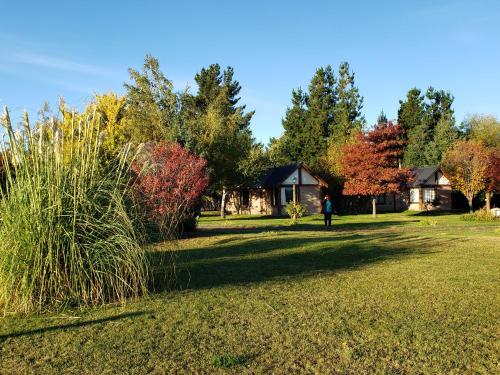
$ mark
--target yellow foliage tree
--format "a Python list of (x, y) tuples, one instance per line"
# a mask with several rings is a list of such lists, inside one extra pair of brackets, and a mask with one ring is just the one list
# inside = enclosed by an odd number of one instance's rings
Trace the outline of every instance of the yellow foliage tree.
[(490, 161), (490, 151), (480, 141), (458, 141), (445, 155), (442, 162), (442, 169), (454, 189), (457, 189), (465, 195), (468, 201), (470, 213), (473, 211), (472, 202), (475, 195), (485, 189), (487, 176), (488, 164)]

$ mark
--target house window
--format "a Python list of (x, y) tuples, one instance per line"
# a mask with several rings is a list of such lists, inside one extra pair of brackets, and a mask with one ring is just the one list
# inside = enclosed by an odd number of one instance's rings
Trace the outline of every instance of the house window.
[(288, 203), (293, 201), (293, 188), (291, 187), (286, 187), (284, 188), (285, 196), (285, 202)]
[(249, 190), (243, 190), (242, 193), (242, 206), (247, 207), (249, 206), (250, 200), (250, 194)]
[(378, 195), (376, 199), (376, 204), (381, 205), (385, 205), (386, 203), (386, 195), (384, 194), (380, 195)]
[(434, 189), (424, 189), (423, 192), (423, 202), (426, 203), (432, 203), (434, 202), (436, 197)]
[(419, 201), (419, 194), (418, 189), (411, 189), (410, 192), (410, 203), (418, 203)]

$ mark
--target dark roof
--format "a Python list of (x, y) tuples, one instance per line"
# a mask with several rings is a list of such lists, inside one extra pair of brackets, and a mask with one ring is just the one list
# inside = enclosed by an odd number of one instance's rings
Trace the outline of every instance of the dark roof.
[(296, 163), (288, 165), (282, 166), (269, 169), (263, 177), (257, 182), (256, 187), (273, 187), (278, 185), (282, 182), (289, 176), (297, 169), (298, 169), (301, 163)]
[(435, 181), (428, 183), (429, 178), (435, 174), (437, 172), (441, 169), (437, 166), (431, 166), (433, 167), (428, 167), (416, 168), (412, 169), (413, 176), (414, 180), (412, 184), (411, 185), (415, 187), (417, 186), (426, 185), (434, 185)]

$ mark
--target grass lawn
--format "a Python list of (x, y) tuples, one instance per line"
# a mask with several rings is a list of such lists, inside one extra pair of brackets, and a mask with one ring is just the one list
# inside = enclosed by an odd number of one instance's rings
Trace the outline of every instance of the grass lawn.
[[(380, 215), (376, 220), (367, 215), (334, 217), (332, 231), (324, 231), (320, 216), (307, 217), (297, 226), (288, 226), (288, 220), (263, 217), (230, 217), (225, 222), (214, 216), (202, 218), (200, 232), (178, 242), (177, 269), (178, 280), (175, 290), (161, 290), (124, 306), (109, 305), (98, 309), (73, 310), (28, 317), (8, 315), (0, 319), (0, 373), (232, 373), (429, 373), (498, 373), (500, 343), (500, 224), (461, 221), (457, 215), (428, 216), (405, 213)], [(165, 243), (151, 247), (153, 259), (166, 252)]]

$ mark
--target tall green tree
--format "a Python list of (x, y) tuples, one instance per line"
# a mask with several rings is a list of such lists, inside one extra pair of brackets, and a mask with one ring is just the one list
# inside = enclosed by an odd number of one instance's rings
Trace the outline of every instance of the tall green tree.
[(384, 124), (388, 122), (388, 119), (386, 115), (382, 109), (381, 111), (377, 118), (377, 124)]
[(280, 148), (284, 155), (283, 158), (292, 162), (302, 161), (309, 162), (309, 153), (308, 146), (315, 141), (317, 142), (319, 137), (321, 137), (321, 132), (317, 129), (317, 133), (311, 134), (308, 130), (307, 113), (306, 100), (307, 96), (300, 88), (292, 91), (292, 100), (291, 106), (287, 108), (285, 116), (282, 121), (284, 131)]
[(176, 94), (173, 90), (173, 83), (167, 79), (160, 69), (159, 61), (151, 55), (146, 55), (143, 66), (142, 71), (138, 71), (131, 68), (129, 70), (130, 78), (132, 82), (124, 85), (126, 90), (127, 112), (127, 119), (126, 130), (131, 141), (138, 143), (142, 142), (166, 140), (177, 140), (179, 136), (179, 131), (177, 118), (178, 98)]
[(362, 112), (364, 98), (359, 94), (359, 90), (355, 83), (355, 74), (351, 71), (348, 62), (342, 62), (339, 67), (338, 77), (335, 94), (337, 101), (335, 105), (333, 126), (331, 129), (330, 135), (335, 143), (343, 144), (360, 132), (365, 124), (365, 120)]
[(414, 88), (409, 91), (405, 101), (400, 101), (400, 107), (398, 113), (398, 119), (403, 129), (403, 137), (407, 144), (404, 156), (404, 165), (414, 167), (426, 166), (439, 164), (443, 156), (456, 140), (459, 136), (458, 130), (455, 126), (454, 112), (452, 106), (454, 98), (449, 92), (443, 90), (439, 90), (429, 87), (424, 98), (419, 89)]
[(254, 142), (249, 126), (254, 112), (245, 112), (245, 105), (239, 105), (239, 94), (241, 87), (238, 81), (234, 80), (234, 70), (229, 67), (222, 72), (219, 64), (212, 64), (208, 68), (204, 68), (194, 77), (199, 89), (195, 96), (185, 92), (181, 96), (180, 100), (181, 104), (180, 119), (185, 146), (207, 160), (207, 169), (211, 177), (210, 190), (214, 193), (220, 194), (222, 198), (221, 215), (225, 215), (226, 196), (232, 190), (237, 188), (243, 184), (246, 177), (253, 178), (245, 175), (249, 170), (242, 165), (253, 156), (252, 149)]

